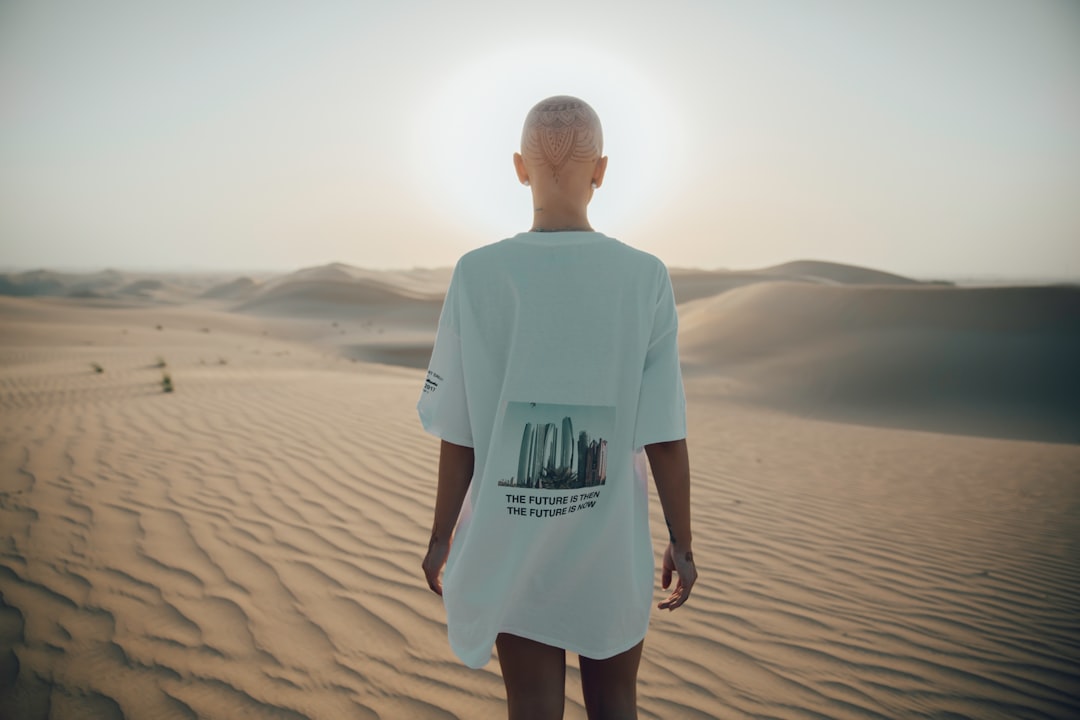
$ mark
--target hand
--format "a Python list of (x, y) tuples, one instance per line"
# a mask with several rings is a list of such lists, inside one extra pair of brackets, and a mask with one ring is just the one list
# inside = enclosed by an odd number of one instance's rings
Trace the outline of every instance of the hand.
[(428, 584), (431, 590), (442, 597), (443, 592), (440, 575), (447, 559), (450, 547), (450, 540), (441, 540), (433, 535), (430, 541), (427, 553), (422, 563), (422, 567)]
[(666, 590), (670, 586), (673, 572), (677, 573), (678, 577), (677, 585), (667, 600), (658, 604), (658, 608), (663, 609), (674, 610), (685, 603), (697, 578), (697, 573), (692, 552), (689, 548), (677, 548), (670, 542), (664, 554), (662, 572), (662, 587)]

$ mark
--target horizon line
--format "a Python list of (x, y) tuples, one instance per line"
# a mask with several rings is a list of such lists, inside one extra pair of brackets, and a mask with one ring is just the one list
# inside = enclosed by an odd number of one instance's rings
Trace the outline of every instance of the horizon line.
[[(309, 269), (338, 265), (375, 272), (412, 272), (419, 271), (452, 270), (453, 264), (432, 266), (386, 267), (355, 265), (342, 261), (331, 261), (323, 263), (295, 266), (288, 268), (224, 267), (133, 265), (103, 265), (97, 266), (75, 265), (32, 266), (0, 265), (0, 273), (54, 272), (76, 274), (90, 274), (110, 271), (126, 273), (169, 274), (240, 275), (282, 275)], [(795, 262), (815, 262), (852, 267), (899, 275), (924, 282), (943, 281), (983, 281), (1036, 280), (1046, 282), (1080, 282), (1080, 275), (1070, 275), (980, 272), (955, 274), (941, 273), (917, 273), (905, 274), (872, 266), (839, 261), (808, 258), (799, 258), (769, 265), (748, 268), (712, 267), (666, 264), (670, 272), (684, 270), (725, 273), (754, 272)]]

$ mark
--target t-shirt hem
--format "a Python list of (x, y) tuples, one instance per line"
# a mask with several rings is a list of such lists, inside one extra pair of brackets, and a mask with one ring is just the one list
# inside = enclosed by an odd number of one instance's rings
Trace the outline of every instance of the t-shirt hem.
[(635, 451), (639, 449), (643, 448), (647, 445), (665, 442), (671, 442), (681, 440), (685, 440), (687, 435), (685, 431), (661, 434), (660, 434), (647, 438), (646, 440), (636, 444)]
[(639, 633), (634, 635), (630, 641), (598, 650), (594, 648), (587, 648), (572, 641), (568, 641), (564, 638), (557, 638), (522, 628), (502, 627), (498, 632), (508, 633), (556, 647), (596, 660), (607, 659), (632, 648), (644, 639), (648, 629), (649, 619), (646, 615), (645, 627)]
[(452, 444), (464, 447), (474, 448), (474, 442), (471, 438), (467, 439), (457, 436), (434, 427), (430, 427), (422, 422), (421, 424), (424, 431), (433, 436)]

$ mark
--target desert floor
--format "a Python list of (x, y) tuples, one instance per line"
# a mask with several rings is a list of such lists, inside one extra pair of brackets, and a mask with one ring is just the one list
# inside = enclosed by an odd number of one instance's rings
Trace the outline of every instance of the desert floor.
[[(415, 366), (368, 363), (325, 340), (329, 322), (231, 313), (210, 305), (104, 307), (94, 300), (0, 297), (0, 718), (64, 718), (496, 718), (505, 716), (498, 662), (473, 672), (456, 661), (448, 647), (441, 600), (427, 589), (420, 568), (434, 505), (437, 441), (421, 431), (414, 409), (425, 374)], [(1080, 444), (840, 422), (750, 401), (723, 378), (690, 370), (686, 378), (699, 583), (688, 605), (675, 613), (655, 612), (639, 676), (642, 718), (1067, 718), (1080, 716)], [(424, 343), (405, 326), (384, 347), (411, 358)], [(570, 659), (567, 718), (584, 718), (575, 659)], [(653, 529), (657, 551), (663, 548), (663, 523), (654, 496)], [(175, 391), (163, 393), (162, 372), (169, 372)], [(697, 330), (687, 312), (688, 339)]]

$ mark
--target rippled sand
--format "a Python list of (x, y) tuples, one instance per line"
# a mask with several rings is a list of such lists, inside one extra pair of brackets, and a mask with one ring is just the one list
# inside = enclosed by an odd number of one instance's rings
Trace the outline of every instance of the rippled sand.
[[(419, 569), (428, 534), (435, 484), (437, 442), (420, 431), (414, 411), (423, 371), (350, 361), (258, 323), (208, 311), (82, 309), (73, 304), (4, 298), (0, 315), (0, 528), (0, 718), (499, 718), (505, 713), (497, 661), (476, 672), (459, 665), (448, 648), (440, 599), (427, 590)], [(1080, 709), (1080, 446), (945, 435), (807, 420), (732, 400), (715, 378), (687, 379), (696, 548), (702, 577), (688, 606), (672, 614), (655, 611), (640, 673), (642, 718), (1070, 718)], [(567, 718), (584, 718), (576, 669), (569, 669)], [(157, 358), (165, 358), (176, 392), (162, 393)], [(656, 548), (662, 548), (662, 520), (654, 505)]]

